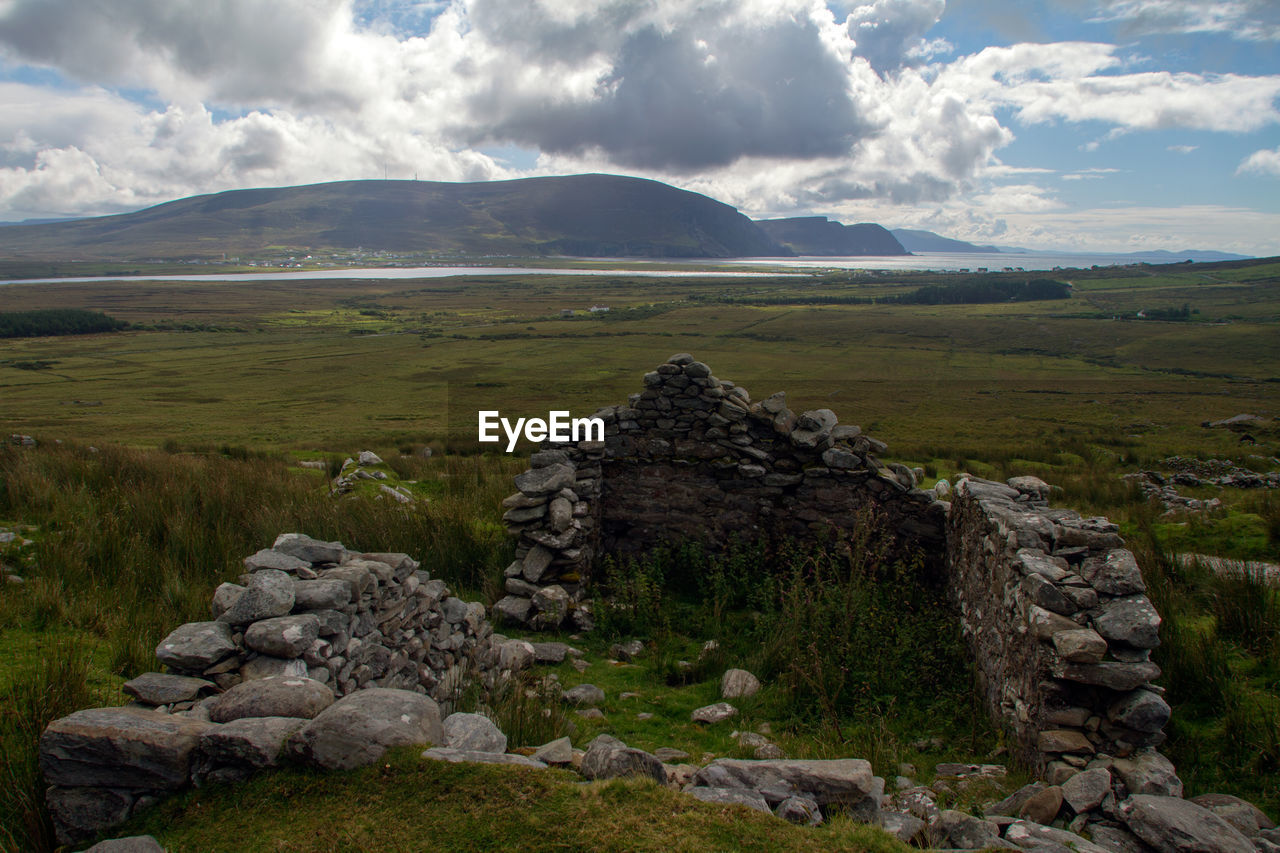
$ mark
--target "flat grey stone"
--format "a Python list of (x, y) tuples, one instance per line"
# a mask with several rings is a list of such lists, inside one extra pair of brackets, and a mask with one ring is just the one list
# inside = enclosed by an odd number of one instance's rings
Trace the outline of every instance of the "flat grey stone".
[(307, 663), (300, 658), (287, 659), (266, 655), (260, 655), (243, 663), (239, 671), (244, 682), (274, 677), (290, 677), (294, 678), (307, 677), (308, 673)]
[(765, 792), (779, 801), (793, 795), (810, 796), (821, 806), (835, 803), (847, 806), (861, 806), (873, 796), (876, 787), (869, 762), (859, 759), (813, 760), (766, 760), (718, 759), (698, 771), (692, 783), (696, 786), (719, 788), (741, 788)]
[(729, 703), (721, 702), (695, 709), (690, 716), (694, 722), (701, 722), (711, 724), (718, 723), (736, 716), (739, 711)]
[(1162, 621), (1145, 595), (1138, 594), (1115, 599), (1099, 606), (1101, 612), (1093, 617), (1093, 625), (1100, 635), (1109, 641), (1120, 642), (1136, 648), (1149, 649), (1159, 645), (1158, 627)]
[(425, 759), (443, 761), (451, 763), (477, 763), (510, 765), (546, 769), (547, 765), (541, 761), (521, 755), (469, 750), (464, 750), (442, 747), (436, 747), (425, 750), (420, 756)]
[(288, 533), (278, 536), (272, 547), (277, 552), (295, 557), (310, 564), (323, 563), (340, 563), (348, 553), (340, 542), (324, 542), (302, 534)]
[(135, 836), (101, 841), (88, 848), (84, 853), (166, 853), (165, 848), (153, 837), (149, 835)]
[(578, 705), (597, 705), (604, 702), (606, 697), (604, 691), (592, 684), (581, 684), (563, 692), (562, 697), (567, 703)]
[(148, 672), (126, 682), (122, 687), (123, 691), (146, 704), (157, 706), (194, 700), (203, 693), (217, 693), (217, 685), (204, 679), (163, 673)]
[(320, 610), (341, 608), (353, 600), (353, 588), (349, 581), (326, 574), (326, 577), (308, 580), (298, 580), (294, 582), (295, 601), (294, 609), (300, 611)]
[(249, 572), (254, 572), (266, 569), (272, 569), (295, 574), (299, 569), (310, 568), (310, 563), (297, 557), (271, 549), (263, 549), (244, 559), (244, 565)]
[(1192, 851), (1196, 853), (1253, 853), (1254, 845), (1232, 825), (1204, 807), (1180, 798), (1142, 794), (1135, 794), (1120, 804), (1119, 811), (1130, 831), (1161, 853)]
[(39, 765), (48, 784), (70, 788), (77, 787), (130, 788), (157, 790), (176, 790), (187, 784), (191, 757), (200, 737), (212, 725), (207, 722), (134, 707), (84, 709), (50, 723), (39, 739)]
[(771, 814), (772, 810), (764, 797), (753, 791), (737, 788), (692, 787), (685, 789), (685, 793), (706, 803), (742, 805), (755, 810)]

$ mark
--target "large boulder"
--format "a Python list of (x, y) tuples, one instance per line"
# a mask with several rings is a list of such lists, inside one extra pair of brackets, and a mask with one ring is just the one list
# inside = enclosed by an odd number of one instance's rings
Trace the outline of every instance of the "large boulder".
[(1120, 804), (1119, 811), (1130, 830), (1159, 853), (1253, 853), (1254, 845), (1230, 823), (1200, 805), (1175, 797), (1135, 794)]
[(137, 798), (137, 791), (119, 788), (81, 787), (65, 788), (53, 785), (46, 793), (46, 802), (59, 845), (66, 845), (92, 838), (111, 828), (119, 825), (127, 819)]
[(439, 707), (431, 698), (410, 691), (387, 688), (367, 688), (350, 694), (322, 711), (291, 739), (290, 748), (304, 760), (327, 769), (350, 769), (376, 762), (389, 747), (405, 745), (435, 746), (444, 743)]
[(211, 723), (134, 707), (84, 709), (50, 723), (41, 736), (39, 763), (47, 783), (68, 788), (90, 786), (160, 790), (177, 790), (188, 782), (191, 756), (201, 735), (211, 727)]
[(334, 696), (330, 688), (310, 678), (291, 676), (273, 676), (237, 684), (210, 704), (210, 717), (213, 722), (226, 723), (249, 717), (290, 717), (311, 719), (333, 704)]
[(442, 725), (445, 746), (456, 750), (489, 753), (506, 753), (507, 737), (490, 719), (480, 714), (468, 713), (454, 713), (445, 718)]
[(191, 672), (201, 672), (237, 651), (229, 626), (223, 622), (194, 622), (184, 624), (173, 630), (156, 648), (156, 657), (162, 663), (176, 670)]

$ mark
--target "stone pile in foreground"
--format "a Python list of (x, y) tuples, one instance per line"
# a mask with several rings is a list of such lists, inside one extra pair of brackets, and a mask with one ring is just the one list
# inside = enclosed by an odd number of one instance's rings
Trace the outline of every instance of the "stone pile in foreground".
[(162, 640), (155, 653), (166, 671), (142, 674), (123, 685), (134, 700), (129, 706), (81, 710), (50, 724), (40, 739), (40, 767), (49, 786), (46, 798), (60, 843), (89, 838), (172, 792), (208, 781), (235, 781), (289, 758), (333, 770), (375, 762), (389, 746), (443, 743), (440, 704), (451, 704), (470, 680), (490, 686), (526, 664), (523, 645), (494, 636), (482, 605), (460, 600), (404, 553), (353, 553), (340, 544), (285, 533), (271, 547), (248, 557), (239, 583), (223, 583), (214, 593), (209, 620), (181, 625)]

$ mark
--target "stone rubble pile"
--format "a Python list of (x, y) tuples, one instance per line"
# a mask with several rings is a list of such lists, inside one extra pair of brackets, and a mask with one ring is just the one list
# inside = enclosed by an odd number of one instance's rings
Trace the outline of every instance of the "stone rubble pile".
[[(1169, 475), (1156, 470), (1143, 470), (1123, 475), (1122, 479), (1136, 482), (1146, 498), (1160, 501), (1167, 511), (1211, 511), (1221, 507), (1222, 501), (1218, 498), (1200, 499), (1183, 496), (1178, 492), (1177, 487), (1193, 488), (1211, 486), (1220, 488), (1265, 489), (1280, 488), (1280, 471), (1260, 473), (1238, 466), (1230, 460), (1199, 460), (1175, 456), (1162, 460), (1162, 466), (1175, 472)], [(1272, 460), (1277, 465), (1280, 461)]]
[(144, 673), (123, 686), (135, 701), (127, 707), (83, 710), (51, 723), (40, 739), (40, 762), (49, 787), (47, 799), (60, 841), (70, 843), (122, 822), (131, 812), (189, 784), (239, 779), (290, 754), (321, 767), (344, 768), (375, 760), (390, 744), (440, 742), (439, 704), (451, 705), (472, 678), (490, 686), (519, 668), (507, 641), (494, 638), (483, 604), (462, 601), (406, 554), (349, 552), (343, 545), (285, 533), (269, 548), (247, 557), (241, 583), (223, 583), (214, 593), (209, 621), (188, 623), (175, 629), (157, 646), (156, 655), (167, 671)]
[(897, 463), (883, 464), (877, 457), (886, 446), (852, 425), (840, 425), (831, 409), (794, 413), (781, 392), (754, 404), (745, 388), (714, 376), (707, 365), (682, 352), (644, 376), (644, 390), (630, 397), (628, 404), (603, 408), (594, 414), (605, 423), (605, 442), (585, 440), (547, 446), (532, 456), (530, 470), (516, 477), (517, 493), (505, 500), (507, 531), (518, 540), (516, 559), (507, 570), (506, 595), (494, 608), (505, 621), (537, 628), (590, 625), (590, 614), (584, 604), (591, 563), (596, 553), (639, 553), (665, 541), (687, 539), (718, 548), (735, 537), (775, 534), (815, 541), (832, 529), (854, 529), (874, 513), (878, 528), (891, 535), (899, 551), (912, 551), (938, 563), (944, 538), (945, 510), (934, 491), (917, 487), (922, 473)]
[(1165, 767), (1169, 762), (1153, 750), (1164, 741), (1163, 729), (1171, 714), (1161, 688), (1151, 683), (1161, 674), (1149, 653), (1159, 642), (1160, 618), (1147, 597), (1141, 571), (1112, 523), (1103, 518), (1083, 518), (1073, 511), (1048, 507), (1046, 486), (1035, 478), (1015, 478), (1006, 484), (966, 477), (957, 483), (949, 517), (949, 591), (976, 664), (979, 686), (988, 708), (1012, 736), (1012, 744), (1025, 764), (1042, 772), (1050, 784), (1060, 784), (1105, 757)]

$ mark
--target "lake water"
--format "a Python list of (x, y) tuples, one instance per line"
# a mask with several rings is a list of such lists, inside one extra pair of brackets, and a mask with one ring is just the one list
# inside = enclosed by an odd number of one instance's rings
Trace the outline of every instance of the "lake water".
[(1184, 260), (1180, 257), (1156, 261), (1140, 256), (1105, 254), (1032, 252), (1024, 253), (961, 253), (920, 252), (907, 256), (810, 257), (737, 259), (721, 263), (748, 265), (764, 263), (800, 269), (828, 268), (882, 270), (929, 270), (950, 271), (987, 269), (994, 272), (1010, 268), (1040, 271), (1051, 270), (1056, 267), (1085, 269), (1096, 266), (1126, 265), (1140, 263), (1171, 263)]
[[(130, 276), (102, 276), (8, 280), (0, 284), (64, 283), (104, 281), (200, 281), (239, 282), (281, 280), (343, 280), (420, 279), (462, 276), (512, 276), (549, 275), (659, 277), (751, 277), (777, 274), (751, 269), (762, 266), (795, 270), (796, 276), (828, 269), (974, 271), (985, 268), (993, 272), (1015, 267), (1030, 271), (1141, 263), (1144, 259), (1136, 256), (1054, 253), (922, 253), (905, 256), (810, 257), (759, 258), (706, 261), (708, 265), (734, 265), (743, 267), (742, 272), (639, 269), (582, 269), (464, 266), (353, 268), (314, 270), (268, 270), (246, 273), (193, 272), (178, 274)], [(607, 263), (625, 259), (583, 259)]]

